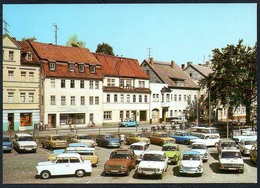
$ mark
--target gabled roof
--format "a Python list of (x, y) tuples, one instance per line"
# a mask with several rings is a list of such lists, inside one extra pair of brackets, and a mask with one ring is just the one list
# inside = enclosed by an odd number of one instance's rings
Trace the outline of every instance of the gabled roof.
[[(38, 59), (27, 41), (17, 41), (17, 42), (21, 47), (21, 63), (39, 64), (37, 63), (39, 63), (39, 59)], [(32, 54), (32, 61), (28, 61), (25, 57), (29, 52)]]
[(60, 62), (68, 62), (79, 63), (96, 64), (100, 64), (90, 51), (86, 48), (75, 47), (65, 46), (56, 45), (43, 43), (32, 41), (30, 41), (31, 46), (34, 48), (38, 55), (40, 59), (44, 60)]
[(125, 77), (134, 78), (149, 79), (149, 77), (141, 68), (139, 64), (137, 59), (134, 59), (122, 57), (118, 57), (110, 55), (95, 53), (93, 53), (97, 59), (98, 59), (102, 66), (102, 71), (104, 76), (110, 76)]
[(189, 67), (193, 68), (195, 70), (205, 77), (206, 77), (211, 73), (213, 72), (212, 69), (207, 66), (192, 64), (192, 63), (188, 65), (184, 70), (184, 71)]
[[(156, 61), (153, 60), (152, 65), (150, 61), (151, 60), (144, 60), (144, 62), (146, 62), (161, 80), (170, 87), (179, 88), (190, 88), (199, 89), (199, 88), (191, 79), (177, 64), (173, 62), (173, 63), (166, 62)], [(175, 82), (179, 80), (180, 81), (184, 81), (184, 86), (178, 86)]]
[(13, 45), (16, 45), (18, 49), (21, 49), (21, 47), (18, 43), (16, 39), (7, 34), (3, 34), (3, 39), (7, 37), (8, 38), (15, 44)]

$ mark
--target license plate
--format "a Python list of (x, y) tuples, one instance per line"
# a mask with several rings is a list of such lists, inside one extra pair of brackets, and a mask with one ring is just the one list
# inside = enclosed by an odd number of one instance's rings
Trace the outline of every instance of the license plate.
[(194, 174), (196, 172), (186, 172), (189, 174)]
[(3, 146), (3, 148), (7, 148), (7, 146)]
[(118, 170), (111, 170), (111, 172), (118, 172)]
[(236, 170), (236, 168), (229, 168), (229, 170)]
[(153, 172), (144, 172), (144, 174), (149, 175), (151, 175), (155, 173)]

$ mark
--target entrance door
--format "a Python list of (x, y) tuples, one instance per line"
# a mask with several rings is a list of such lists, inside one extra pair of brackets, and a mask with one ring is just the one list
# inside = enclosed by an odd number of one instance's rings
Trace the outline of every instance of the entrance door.
[(14, 113), (8, 113), (8, 123), (10, 120), (11, 123), (10, 130), (14, 130)]
[(48, 114), (48, 127), (56, 128), (56, 114)]
[(158, 109), (154, 109), (152, 112), (152, 124), (156, 124), (159, 123), (159, 110)]

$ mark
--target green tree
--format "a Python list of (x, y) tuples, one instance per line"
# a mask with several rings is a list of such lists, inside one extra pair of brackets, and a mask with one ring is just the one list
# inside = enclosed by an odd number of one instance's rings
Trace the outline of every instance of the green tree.
[(24, 37), (23, 36), (22, 41), (30, 40), (34, 41), (38, 39), (34, 36), (32, 37)]
[(250, 121), (253, 104), (256, 100), (257, 94), (257, 85), (256, 58), (256, 53), (257, 45), (251, 47), (243, 45), (243, 40), (239, 40), (238, 45), (227, 45), (227, 47), (220, 49), (214, 49), (213, 51), (212, 68), (213, 72), (207, 77), (200, 81), (200, 87), (206, 87), (208, 91), (210, 90), (211, 97), (211, 101), (213, 106), (222, 105), (229, 108), (234, 109), (240, 105), (246, 106), (246, 123), (249, 125)]
[(80, 47), (84, 48), (85, 46), (85, 42), (81, 41), (78, 40), (78, 38), (77, 34), (72, 34), (74, 35), (69, 36), (67, 41), (66, 42), (65, 46), (66, 45), (67, 46)]
[(114, 55), (113, 48), (108, 44), (103, 42), (102, 44), (98, 44), (96, 51), (96, 53), (103, 53), (109, 55)]

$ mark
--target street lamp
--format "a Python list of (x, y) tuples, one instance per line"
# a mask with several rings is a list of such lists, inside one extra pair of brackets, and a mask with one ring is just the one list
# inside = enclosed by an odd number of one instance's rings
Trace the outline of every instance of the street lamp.
[(227, 121), (227, 138), (229, 138), (229, 98), (227, 97), (226, 101), (227, 99), (227, 113), (226, 117)]

